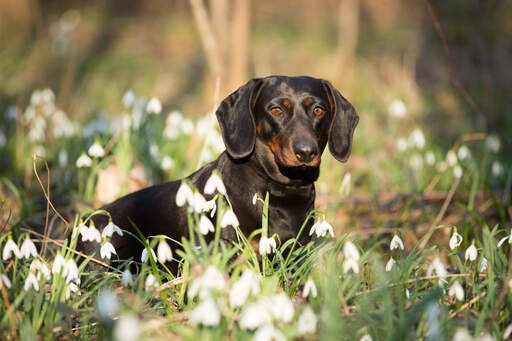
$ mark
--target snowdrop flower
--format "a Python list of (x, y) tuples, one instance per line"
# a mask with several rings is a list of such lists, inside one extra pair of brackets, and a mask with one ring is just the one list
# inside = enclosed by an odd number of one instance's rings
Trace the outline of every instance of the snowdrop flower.
[(344, 260), (343, 265), (343, 273), (346, 274), (351, 270), (356, 274), (360, 273), (359, 272), (359, 266), (358, 261), (352, 258), (348, 258)]
[(270, 340), (281, 341), (285, 341), (286, 339), (285, 337), (280, 330), (276, 328), (272, 325), (270, 323), (259, 328), (258, 329), (254, 335), (254, 341), (266, 341)]
[(332, 225), (327, 222), (326, 220), (321, 220), (323, 221), (317, 221), (312, 227), (309, 233), (310, 237), (314, 233), (315, 233), (317, 237), (325, 237), (328, 232), (331, 237), (334, 237), (334, 234)]
[(399, 249), (404, 250), (404, 246), (403, 242), (400, 237), (396, 234), (395, 234), (390, 243), (390, 250)]
[(497, 247), (501, 247), (504, 242), (508, 240), (508, 243), (511, 244), (512, 242), (512, 231), (511, 229), (511, 233), (507, 236), (503, 238), (498, 242)]
[(214, 301), (210, 298), (209, 298), (196, 307), (190, 314), (190, 324), (195, 325), (201, 324), (205, 326), (216, 326), (219, 324), (221, 317), (220, 311)]
[(159, 243), (157, 249), (158, 260), (163, 264), (173, 259), (173, 256), (172, 251), (170, 247), (164, 239), (161, 239)]
[(46, 264), (43, 263), (36, 258), (31, 263), (29, 269), (29, 271), (35, 273), (37, 272), (37, 278), (39, 281), (43, 275), (45, 279), (49, 280), (51, 277), (51, 273), (49, 269)]
[(1, 288), (4, 283), (7, 288), (11, 288), (12, 286), (12, 284), (8, 277), (4, 274), (0, 274), (0, 290)]
[(343, 252), (345, 257), (347, 258), (351, 258), (355, 260), (359, 260), (360, 256), (359, 252), (357, 248), (352, 242), (348, 241), (346, 241), (343, 247)]
[(268, 304), (262, 301), (260, 301), (246, 307), (242, 313), (240, 320), (240, 327), (245, 330), (253, 330), (259, 327), (267, 324), (271, 322), (272, 317), (269, 311), (267, 306)]
[(408, 144), (406, 139), (402, 137), (398, 139), (396, 143), (397, 150), (400, 152), (404, 152), (408, 147)]
[(107, 259), (111, 259), (111, 255), (113, 254), (117, 254), (113, 245), (109, 242), (105, 242), (102, 246), (100, 250), (100, 255), (102, 259), (107, 258)]
[(406, 113), (406, 107), (403, 101), (399, 99), (394, 99), (390, 104), (388, 110), (391, 116), (395, 117), (400, 118), (404, 117)]
[(298, 330), (300, 334), (316, 333), (316, 327), (318, 319), (314, 312), (308, 307), (302, 312), (298, 320)]
[(366, 334), (362, 336), (359, 341), (373, 341), (372, 337), (368, 334)]
[(189, 203), (193, 201), (193, 194), (192, 190), (186, 183), (182, 182), (177, 192), (176, 199), (176, 204), (179, 208), (185, 205), (185, 203), (189, 202)]
[(88, 154), (92, 157), (96, 157), (100, 158), (104, 156), (105, 154), (105, 152), (102, 146), (97, 142), (96, 141), (93, 145), (92, 144), (88, 150)]
[(452, 150), (451, 150), (447, 153), (446, 158), (446, 160), (449, 166), (453, 167), (454, 166), (457, 164), (457, 158), (456, 153)]
[(101, 320), (106, 321), (111, 321), (117, 314), (119, 310), (119, 302), (117, 297), (115, 293), (109, 289), (103, 289), (99, 294), (96, 300), (96, 307)]
[(16, 243), (13, 241), (11, 237), (9, 237), (8, 240), (5, 245), (2, 253), (2, 257), (3, 261), (6, 261), (11, 258), (12, 254), (17, 258), (21, 257), (20, 251)]
[(160, 166), (162, 170), (167, 171), (173, 168), (174, 168), (175, 164), (174, 160), (169, 156), (164, 156), (161, 161)]
[(65, 263), (64, 268), (63, 276), (67, 277), (66, 278), (66, 282), (70, 282), (73, 280), (79, 279), (79, 275), (78, 268), (75, 261), (71, 258)]
[(428, 165), (433, 166), (436, 160), (435, 154), (431, 151), (429, 150), (425, 155), (425, 161)]
[(209, 220), (206, 216), (202, 215), (200, 219), (199, 225), (199, 229), (201, 233), (201, 234), (206, 235), (210, 232), (214, 232), (215, 228), (213, 224), (210, 219)]
[(274, 238), (272, 237), (267, 238), (263, 237), (261, 237), (259, 243), (259, 251), (260, 255), (271, 254), (276, 248), (276, 242)]
[(147, 113), (152, 114), (160, 114), (162, 110), (162, 106), (160, 101), (155, 97), (152, 97), (147, 104), (146, 109)]
[(125, 314), (120, 317), (116, 322), (113, 333), (116, 341), (138, 341), (142, 328), (139, 319), (135, 315), (131, 314)]
[(67, 165), (68, 161), (68, 154), (66, 150), (65, 149), (61, 149), (58, 154), (58, 160), (59, 166), (63, 168)]
[(463, 172), (462, 168), (458, 165), (456, 165), (453, 169), (453, 175), (458, 179), (462, 177)]
[(53, 262), (52, 267), (52, 273), (55, 274), (59, 274), (64, 267), (66, 263), (65, 259), (64, 258), (61, 254), (57, 254)]
[(463, 241), (463, 237), (458, 233), (456, 229), (454, 229), (453, 233), (449, 241), (449, 246), (452, 251), (454, 249), (461, 245), (462, 241)]
[(439, 319), (440, 311), (440, 306), (436, 303), (430, 303), (427, 308), (426, 321), (427, 328), (426, 335), (426, 340), (442, 340), (441, 333), (441, 328)]
[(239, 307), (243, 305), (247, 299), (250, 293), (257, 295), (260, 291), (260, 279), (258, 275), (247, 268), (244, 272), (238, 281), (233, 284), (232, 288), (229, 293), (229, 300), (230, 306), (234, 308)]
[(423, 133), (419, 128), (415, 128), (409, 137), (409, 140), (410, 144), (415, 146), (420, 149), (422, 149), (425, 145), (425, 138)]
[(35, 275), (31, 272), (30, 272), (25, 281), (24, 286), (24, 290), (26, 291), (30, 289), (32, 286), (35, 291), (39, 291), (39, 284), (37, 279)]
[(283, 294), (274, 294), (271, 299), (271, 303), (269, 306), (271, 312), (273, 316), (276, 320), (281, 321), (285, 323), (289, 323), (293, 318), (294, 314), (294, 310), (293, 303), (287, 295)]
[(203, 195), (198, 192), (193, 193), (192, 202), (189, 203), (195, 212), (200, 213), (206, 210), (207, 201), (206, 200), (203, 196)]
[(486, 258), (484, 257), (483, 257), (479, 265), (479, 272), (481, 272), (485, 271), (488, 267), (488, 263)]
[(466, 250), (465, 254), (465, 258), (466, 262), (468, 260), (472, 262), (473, 261), (477, 258), (478, 252), (474, 244), (471, 244)]
[(153, 274), (149, 274), (147, 277), (145, 282), (146, 288), (158, 288), (159, 286), (158, 282), (156, 278)]
[(385, 270), (386, 272), (390, 272), (392, 270), (393, 266), (396, 262), (393, 258), (390, 258), (388, 262), (386, 263)]
[(122, 101), (123, 105), (127, 108), (131, 107), (134, 103), (136, 99), (135, 93), (131, 90), (127, 90), (123, 96)]
[(77, 226), (77, 231), (79, 231), (79, 232), (82, 237), (82, 242), (85, 242), (89, 240), (89, 228), (82, 222), (81, 221), (78, 227)]
[(212, 194), (216, 191), (224, 195), (226, 194), (226, 190), (224, 184), (218, 174), (214, 172), (213, 171), (210, 177), (207, 181), (204, 188), (204, 193), (207, 194)]
[(317, 297), (317, 290), (316, 286), (314, 282), (310, 277), (306, 282), (304, 286), (303, 293), (303, 295), (301, 295), (305, 298), (308, 297), (310, 293), (313, 298)]
[(223, 217), (221, 221), (221, 227), (223, 228), (229, 226), (229, 225), (234, 226), (239, 226), (239, 222), (238, 219), (233, 211), (233, 210), (230, 209), (225, 212)]
[(406, 298), (409, 299), (410, 298), (410, 294), (409, 289), (406, 288), (405, 293)]
[(464, 328), (458, 328), (453, 336), (452, 341), (473, 341), (473, 338), (469, 332)]
[(258, 194), (259, 193), (255, 193), (252, 198), (252, 204), (255, 205), (257, 204)]
[(121, 281), (122, 285), (126, 287), (131, 286), (135, 285), (134, 284), (133, 276), (130, 270), (128, 268), (123, 272)]
[(440, 257), (436, 257), (431, 264), (427, 270), (427, 275), (428, 277), (432, 276), (434, 270), (439, 278), (439, 285), (441, 285), (446, 282), (447, 273), (446, 269), (444, 265), (439, 258)]
[(66, 286), (65, 297), (67, 301), (70, 297), (71, 296), (71, 292), (76, 293), (77, 291), (80, 296), (80, 294), (79, 289), (77, 284), (71, 282)]
[[(141, 262), (144, 263), (148, 260), (148, 253), (147, 248), (144, 248), (141, 255)], [(153, 249), (151, 248), (150, 247), (151, 253), (152, 255), (154, 260), (158, 259), (157, 258), (155, 253)]]
[(112, 237), (113, 233), (117, 233), (119, 236), (123, 236), (123, 233), (121, 229), (115, 224), (114, 224), (111, 219), (107, 225), (106, 225), (101, 234), (102, 237), (105, 238), (109, 237), (108, 238)]
[(487, 148), (491, 151), (495, 153), (499, 152), (501, 144), (499, 139), (498, 138), (498, 137), (491, 135), (492, 136), (488, 136), (485, 142)]
[(503, 168), (502, 164), (498, 161), (494, 161), (492, 164), (491, 169), (492, 175), (496, 177), (501, 176), (503, 173)]
[(461, 160), (463, 160), (469, 157), (471, 153), (467, 146), (463, 145), (458, 149), (457, 154), (458, 158)]
[(452, 297), (455, 296), (457, 300), (462, 301), (464, 300), (464, 291), (461, 285), (458, 281), (455, 281), (450, 288), (448, 292), (448, 295)]
[(191, 299), (198, 295), (202, 299), (209, 298), (212, 291), (215, 290), (222, 290), (226, 287), (226, 282), (222, 273), (214, 266), (210, 265), (201, 276), (195, 279), (190, 286), (188, 293), (188, 297)]
[(349, 172), (347, 172), (344, 176), (343, 178), (340, 186), (339, 193), (342, 196), (347, 196), (350, 194), (351, 188), (351, 173)]
[(88, 236), (89, 241), (95, 241), (99, 243), (101, 243), (101, 235), (99, 231), (95, 228), (93, 221), (92, 220), (89, 227)]
[(77, 159), (76, 163), (76, 167), (79, 168), (91, 167), (92, 165), (92, 161), (90, 157), (84, 153), (82, 153), (82, 155)]
[(505, 340), (509, 338), (509, 337), (512, 333), (512, 324), (509, 324), (505, 330), (503, 334), (503, 339)]

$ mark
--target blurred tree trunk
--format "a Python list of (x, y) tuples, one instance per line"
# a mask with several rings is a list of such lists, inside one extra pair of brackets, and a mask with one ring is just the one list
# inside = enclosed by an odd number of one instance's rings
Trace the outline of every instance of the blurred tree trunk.
[(336, 66), (335, 70), (336, 78), (341, 81), (350, 78), (351, 69), (357, 46), (359, 29), (359, 18), (360, 0), (341, 0), (339, 5), (338, 16), (338, 45), (336, 55)]
[(229, 81), (226, 89), (228, 92), (233, 91), (246, 81), (247, 74), (248, 48), (250, 25), (250, 0), (234, 0), (234, 7), (232, 27), (231, 52), (229, 56), (228, 55), (230, 68), (229, 73)]

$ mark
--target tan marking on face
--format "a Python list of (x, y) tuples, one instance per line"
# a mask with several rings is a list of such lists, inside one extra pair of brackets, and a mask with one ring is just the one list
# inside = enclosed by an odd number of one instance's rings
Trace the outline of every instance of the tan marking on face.
[(293, 150), (292, 139), (289, 139), (283, 144), (277, 136), (267, 142), (267, 144), (273, 153), (282, 165), (290, 167), (304, 166), (315, 167), (319, 166), (321, 158), (321, 155), (317, 155), (313, 160), (308, 163), (304, 163), (298, 160)]
[(313, 102), (313, 98), (309, 97), (310, 98), (306, 98), (304, 102), (304, 103), (306, 106), (310, 106)]
[(283, 105), (288, 109), (292, 108), (291, 107), (291, 103), (288, 99), (284, 99), (283, 101)]
[(261, 135), (262, 129), (261, 124), (258, 123), (256, 129), (257, 131), (257, 135), (261, 137)]

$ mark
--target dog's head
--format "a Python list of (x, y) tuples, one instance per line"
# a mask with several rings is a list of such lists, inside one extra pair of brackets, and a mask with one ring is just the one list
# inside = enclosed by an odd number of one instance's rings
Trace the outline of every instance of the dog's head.
[(359, 118), (354, 108), (328, 81), (309, 77), (270, 76), (265, 78), (253, 79), (228, 96), (221, 104), (216, 113), (228, 154), (235, 159), (247, 158), (253, 153), (271, 178), (284, 184), (311, 183), (318, 178), (321, 155), (328, 143), (331, 154), (338, 160), (345, 163), (351, 151), (353, 133)]

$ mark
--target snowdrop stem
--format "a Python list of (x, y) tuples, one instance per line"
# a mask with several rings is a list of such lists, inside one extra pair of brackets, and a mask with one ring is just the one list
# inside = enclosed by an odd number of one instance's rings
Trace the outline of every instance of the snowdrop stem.
[(317, 214), (317, 210), (312, 210), (308, 215), (306, 218), (293, 242), (289, 251), (288, 252), (285, 262), (285, 264), (288, 264), (290, 258), (295, 248), (300, 237), (304, 231), (304, 229), (308, 226), (308, 222)]
[[(268, 214), (269, 198), (269, 194), (270, 193), (266, 192), (263, 209), (262, 218), (262, 229), (261, 238), (268, 238)], [(266, 254), (262, 256), (262, 273), (265, 274), (266, 272), (266, 268), (267, 262), (269, 262), (267, 255)]]
[[(221, 198), (217, 202), (217, 215), (215, 231), (214, 244), (214, 254), (217, 254), (219, 243), (221, 231), (221, 220), (223, 216), (225, 211), (224, 202)], [(218, 195), (216, 195), (214, 199), (215, 200)]]
[(196, 245), (195, 238), (194, 223), (193, 218), (190, 211), (186, 207), (187, 213), (187, 223), (189, 230), (189, 236), (191, 244), (191, 245), (195, 246)]

